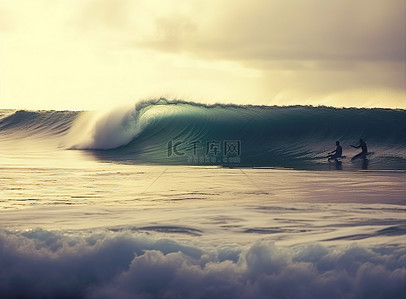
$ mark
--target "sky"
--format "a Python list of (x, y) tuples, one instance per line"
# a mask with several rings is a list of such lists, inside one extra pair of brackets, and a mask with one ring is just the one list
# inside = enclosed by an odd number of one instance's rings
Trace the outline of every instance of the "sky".
[(406, 109), (405, 70), (405, 0), (221, 0), (0, 0), (0, 109), (46, 109), (93, 110), (159, 97), (207, 103), (226, 103), (264, 105), (324, 105), (338, 107), (378, 107)]

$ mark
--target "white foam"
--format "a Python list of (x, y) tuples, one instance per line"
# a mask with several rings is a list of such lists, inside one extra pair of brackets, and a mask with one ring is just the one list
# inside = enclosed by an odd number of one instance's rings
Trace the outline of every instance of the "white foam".
[(126, 145), (132, 141), (143, 129), (146, 123), (140, 118), (138, 106), (126, 106), (124, 107), (119, 107), (104, 111), (92, 112), (83, 112), (74, 123), (65, 140), (66, 147), (76, 149), (111, 149)]
[(291, 248), (278, 247), (271, 241), (259, 241), (247, 246), (242, 245), (201, 248), (196, 244), (178, 242), (165, 238), (160, 239), (128, 232), (116, 232), (101, 231), (88, 234), (83, 232), (72, 235), (41, 230), (35, 230), (19, 234), (4, 232), (0, 232), (0, 297), (5, 298), (27, 297), (32, 298), (57, 298), (62, 296), (66, 298), (331, 298), (404, 298), (405, 293), (404, 284), (406, 277), (404, 248), (388, 247), (365, 248), (357, 245), (330, 248), (315, 244)]

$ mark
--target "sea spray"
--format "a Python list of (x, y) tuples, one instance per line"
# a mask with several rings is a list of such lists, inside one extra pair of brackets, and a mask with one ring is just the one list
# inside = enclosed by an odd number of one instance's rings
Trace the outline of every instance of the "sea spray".
[(93, 112), (83, 112), (74, 123), (69, 133), (66, 137), (65, 143), (68, 148), (75, 149), (111, 149), (126, 145), (134, 139), (141, 131), (144, 123), (139, 118), (139, 111), (134, 107), (121, 107), (110, 110)]

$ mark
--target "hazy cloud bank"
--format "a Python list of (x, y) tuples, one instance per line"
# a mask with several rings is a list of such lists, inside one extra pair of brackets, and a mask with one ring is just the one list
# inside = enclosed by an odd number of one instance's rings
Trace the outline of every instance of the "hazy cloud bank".
[[(311, 1), (254, 0), (249, 2), (245, 1), (225, 1), (207, 4), (202, 13), (208, 20), (203, 20), (198, 15), (195, 20), (193, 15), (173, 15), (157, 18), (156, 23), (155, 42), (150, 45), (173, 51), (174, 36), (183, 36), (188, 37), (177, 41), (183, 44), (177, 48), (199, 53), (207, 53), (225, 59), (235, 59), (244, 61), (257, 60), (280, 60), (350, 62), (381, 61), (400, 61), (404, 59), (404, 10), (404, 5), (401, 0), (379, 1), (321, 1), (323, 0)], [(330, 64), (325, 64), (324, 69)]]
[(93, 109), (110, 102), (126, 102), (131, 98), (172, 97), (201, 101), (205, 103), (230, 102), (242, 104), (281, 105), (299, 104), (330, 105), (337, 107), (378, 107), (405, 108), (405, 3), (401, 0), (362, 0), (358, 1), (342, 0), (323, 1), (243, 0), (206, 1), (202, 0), (126, 0), (16, 1), (0, 1), (0, 22), (2, 70), (0, 78), (2, 89), (1, 103), (6, 108), (16, 107), (23, 108), (34, 107), (43, 109), (68, 107), (72, 109)]

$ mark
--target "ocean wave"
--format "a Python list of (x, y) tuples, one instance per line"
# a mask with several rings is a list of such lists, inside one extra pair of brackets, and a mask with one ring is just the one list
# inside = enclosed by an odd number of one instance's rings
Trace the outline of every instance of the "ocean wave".
[(6, 110), (0, 110), (0, 133), (2, 134), (13, 135), (19, 138), (36, 135), (38, 137), (43, 137), (64, 136), (70, 129), (72, 124), (75, 120), (77, 118), (78, 112), (68, 111), (30, 111), (20, 110), (16, 111)]
[(62, 232), (37, 229), (20, 233), (4, 231), (0, 232), (0, 297), (5, 298), (187, 298), (389, 298), (404, 298), (406, 291), (405, 285), (406, 275), (405, 263), (406, 259), (404, 248), (388, 247), (365, 248), (354, 244), (348, 247), (325, 247), (320, 244), (311, 244), (287, 248), (277, 246), (272, 242), (264, 240), (246, 246), (240, 245), (204, 246), (141, 234), (135, 234), (128, 231), (114, 232), (103, 230), (92, 232)]
[(279, 107), (226, 105), (206, 105), (183, 101), (170, 101), (160, 99), (141, 102), (131, 106), (118, 108), (102, 112), (86, 112), (78, 114), (63, 112), (53, 112), (43, 113), (19, 111), (0, 120), (0, 131), (15, 131), (21, 130), (32, 131), (36, 134), (55, 131), (55, 135), (64, 136), (63, 143), (67, 149), (76, 149), (91, 150), (98, 158), (116, 161), (134, 161), (138, 163), (177, 164), (272, 167), (288, 167), (304, 169), (326, 167), (326, 154), (335, 148), (335, 141), (340, 141), (348, 159), (340, 162), (351, 165), (350, 158), (358, 152), (348, 146), (358, 142), (359, 138), (366, 140), (372, 153), (367, 160), (360, 162), (361, 168), (380, 169), (406, 169), (406, 136), (406, 110), (341, 108), (300, 106)]
[(87, 112), (82, 113), (74, 123), (64, 141), (66, 147), (73, 149), (113, 149), (129, 143), (139, 134), (145, 125), (143, 121), (143, 117), (139, 115), (139, 111), (138, 107), (120, 107), (107, 111)]

